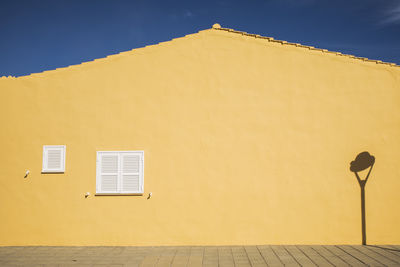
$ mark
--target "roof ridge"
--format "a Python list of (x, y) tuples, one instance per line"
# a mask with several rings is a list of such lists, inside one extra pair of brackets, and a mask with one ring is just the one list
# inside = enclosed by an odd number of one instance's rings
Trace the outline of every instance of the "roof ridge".
[(400, 66), (395, 63), (386, 62), (379, 60), (375, 60), (364, 57), (360, 57), (335, 51), (330, 51), (326, 49), (317, 48), (312, 46), (304, 45), (299, 43), (295, 43), (282, 40), (278, 40), (271, 37), (262, 36), (257, 34), (253, 34), (242, 31), (238, 31), (233, 29), (221, 27), (217, 22), (210, 28), (185, 35), (181, 37), (172, 38), (166, 41), (162, 41), (157, 43), (135, 48), (125, 51), (120, 52), (91, 60), (85, 61), (79, 63), (53, 69), (36, 72), (25, 75), (15, 77), (17, 76), (8, 75), (0, 76), (0, 79), (10, 79), (27, 78), (39, 75), (47, 74), (51, 72), (73, 68), (82, 66), (88, 64), (94, 63), (100, 61), (107, 60), (111, 58), (115, 58), (132, 52), (139, 49), (143, 49), (174, 41), (180, 39), (195, 35), (202, 32), (212, 30), (224, 31), (256, 38), (265, 39), (271, 42), (281, 43), (283, 45), (292, 45), (298, 47), (305, 48), (318, 51), (325, 53), (329, 53), (334, 54), (338, 56), (343, 56), (354, 59), (386, 65), (393, 67), (400, 67)]
[(262, 36), (257, 34), (253, 34), (228, 28), (224, 28), (222, 27), (218, 24), (214, 24), (212, 28), (214, 30), (224, 31), (256, 38), (265, 39), (271, 42), (281, 43), (283, 45), (293, 45), (297, 47), (306, 48), (313, 50), (320, 51), (324, 53), (329, 53), (334, 54), (338, 56), (343, 56), (348, 57), (354, 59), (370, 62), (374, 62), (377, 64), (381, 64), (388, 65), (394, 67), (400, 67), (400, 65), (395, 64), (397, 63), (386, 62), (379, 60), (370, 59), (365, 57), (359, 57), (352, 55), (348, 54), (344, 54), (340, 52), (327, 50), (327, 49), (318, 48), (311, 46), (305, 45), (298, 43), (294, 43), (282, 40), (278, 40), (271, 37)]

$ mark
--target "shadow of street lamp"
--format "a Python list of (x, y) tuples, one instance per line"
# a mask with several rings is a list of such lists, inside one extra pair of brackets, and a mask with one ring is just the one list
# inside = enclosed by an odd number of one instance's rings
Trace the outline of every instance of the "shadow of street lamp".
[[(358, 154), (355, 160), (350, 163), (350, 171), (354, 172), (361, 189), (361, 207), (362, 229), (362, 245), (366, 245), (366, 232), (365, 209), (365, 186), (366, 184), (372, 169), (375, 162), (375, 157), (369, 154), (369, 152), (363, 152), (359, 154)], [(368, 173), (365, 178), (365, 179), (362, 180), (359, 176), (358, 172), (362, 171), (367, 169), (368, 167), (369, 169)]]

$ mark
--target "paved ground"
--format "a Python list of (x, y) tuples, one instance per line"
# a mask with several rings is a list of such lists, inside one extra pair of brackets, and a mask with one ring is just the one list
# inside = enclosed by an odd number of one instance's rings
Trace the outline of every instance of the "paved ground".
[(130, 266), (400, 266), (400, 246), (310, 246), (290, 245), (288, 246), (261, 246), (199, 247), (0, 247), (0, 266), (40, 266), (44, 267), (57, 266), (68, 266), (72, 267), (85, 266), (111, 266), (115, 267)]

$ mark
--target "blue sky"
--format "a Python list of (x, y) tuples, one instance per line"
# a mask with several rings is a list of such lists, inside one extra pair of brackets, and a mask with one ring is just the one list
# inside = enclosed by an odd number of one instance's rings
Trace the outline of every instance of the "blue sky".
[(14, 0), (6, 1), (0, 0), (0, 76), (20, 76), (80, 63), (135, 48), (168, 40), (209, 28), (216, 22), (225, 27), (247, 32), (345, 53), (400, 64), (400, 0), (258, 0), (236, 1), (219, 0), (215, 1), (174, 1), (80, 0), (51, 0), (30, 1)]

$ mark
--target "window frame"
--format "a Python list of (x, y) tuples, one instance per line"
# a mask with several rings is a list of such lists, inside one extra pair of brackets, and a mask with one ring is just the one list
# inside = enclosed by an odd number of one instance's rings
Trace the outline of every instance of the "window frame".
[[(125, 150), (121, 151), (107, 150), (107, 151), (104, 150), (100, 151), (96, 151), (96, 191), (95, 196), (110, 195), (115, 195), (119, 196), (124, 195), (144, 195), (144, 150)], [(126, 191), (118, 190), (122, 187), (117, 185), (117, 191), (113, 192), (109, 192), (101, 191), (101, 164), (100, 159), (101, 161), (101, 155), (108, 154), (118, 154), (118, 169), (117, 173), (118, 177), (117, 176), (118, 183), (122, 181), (121, 174), (122, 176), (121, 163), (121, 155), (124, 154), (133, 154), (131, 153), (140, 154), (139, 173), (139, 191)]]
[[(42, 173), (65, 173), (66, 153), (66, 145), (43, 145), (42, 164)], [(49, 149), (53, 149), (55, 148), (60, 149), (62, 150), (61, 159), (61, 167), (58, 169), (52, 169), (48, 168), (48, 158), (47, 154)]]

